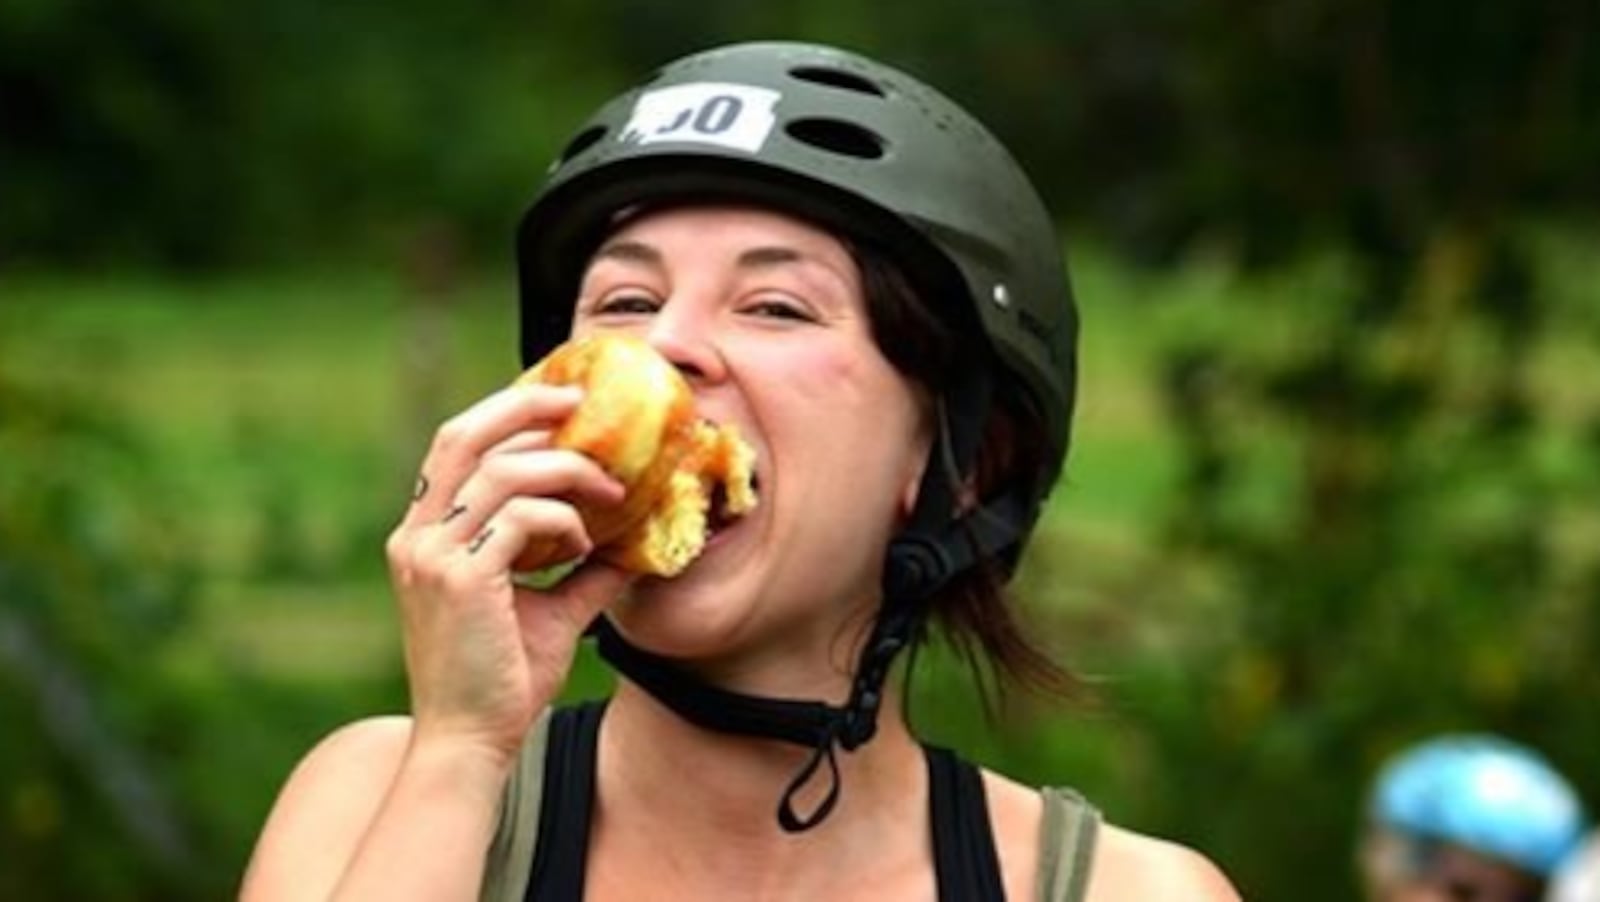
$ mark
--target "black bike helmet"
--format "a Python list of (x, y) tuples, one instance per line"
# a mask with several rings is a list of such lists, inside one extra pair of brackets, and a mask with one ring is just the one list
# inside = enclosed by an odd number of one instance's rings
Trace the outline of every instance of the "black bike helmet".
[[(960, 374), (938, 399), (941, 435), (911, 522), (891, 546), (884, 574), (884, 607), (858, 663), (851, 698), (844, 707), (740, 696), (700, 684), (665, 661), (628, 645), (602, 618), (598, 625), (601, 653), (679, 713), (709, 728), (788, 739), (817, 747), (819, 755), (795, 783), (807, 778), (835, 743), (852, 750), (872, 737), (884, 678), (895, 655), (914, 636), (927, 599), (982, 558), (1014, 563), (1066, 458), (1074, 403), (1077, 320), (1058, 235), (1039, 196), (1010, 153), (977, 121), (945, 96), (903, 72), (850, 52), (814, 44), (767, 42), (722, 47), (674, 61), (598, 110), (560, 153), (518, 230), (522, 358), (529, 366), (566, 339), (586, 262), (622, 213), (641, 207), (712, 201), (742, 201), (792, 214), (888, 254), (935, 313), (984, 346), (976, 356), (996, 364)], [(1043, 466), (1027, 481), (957, 516), (955, 478), (968, 474), (997, 390), (1025, 392), (1043, 422)], [(786, 829), (803, 829), (825, 817), (834, 795), (808, 820), (795, 819), (789, 806), (793, 785), (779, 814)]]
[(1066, 456), (1074, 399), (1077, 320), (1057, 232), (1039, 196), (1010, 153), (974, 118), (937, 91), (904, 73), (853, 53), (811, 43), (745, 43), (707, 51), (671, 63), (601, 108), (578, 132), (551, 166), (546, 183), (521, 223), (517, 244), (521, 288), (522, 358), (529, 365), (567, 337), (573, 303), (587, 260), (618, 212), (634, 205), (704, 197), (745, 199), (798, 214), (845, 234), (886, 246), (926, 299), (935, 304), (960, 304), (981, 326), (1005, 368), (1031, 393), (1044, 418), (1051, 481)]

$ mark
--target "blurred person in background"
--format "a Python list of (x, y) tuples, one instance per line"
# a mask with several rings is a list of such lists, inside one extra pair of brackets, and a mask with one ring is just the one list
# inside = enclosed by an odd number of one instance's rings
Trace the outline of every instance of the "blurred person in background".
[[(702, 53), (665, 67), (597, 112), (557, 160), (519, 232), (524, 363), (532, 363), (573, 334), (642, 337), (688, 378), (701, 416), (736, 425), (754, 444), (761, 501), (749, 515), (716, 531), (701, 557), (676, 579), (636, 579), (592, 559), (542, 589), (512, 577), (525, 549), (547, 545), (581, 557), (592, 545), (572, 502), (619, 503), (621, 487), (592, 460), (541, 440), (579, 403), (573, 390), (531, 385), (496, 393), (448, 422), (425, 457), (412, 506), (388, 543), (413, 701), (409, 717), (370, 718), (338, 730), (304, 758), (277, 799), (244, 880), (245, 899), (662, 899), (1225, 900), (1237, 897), (1217, 868), (1196, 852), (1112, 826), (1073, 791), (1025, 786), (918, 740), (889, 674), (897, 656), (937, 627), (1000, 674), (1058, 689), (1071, 679), (1045, 656), (1002, 592), (1066, 458), (1075, 389), (1077, 319), (1053, 221), (1012, 156), (967, 112), (907, 75), (857, 55), (808, 44), (751, 44)], [(554, 708), (581, 637), (591, 625), (619, 681), (609, 701)]]
[(1555, 869), (1577, 844), (1583, 828), (1582, 806), (1572, 786), (1537, 752), (1501, 737), (1477, 734), (1452, 734), (1432, 738), (1401, 751), (1382, 767), (1372, 787), (1358, 860), (1369, 902), (1539, 902)]
[(1545, 902), (1600, 902), (1600, 830), (1590, 833), (1577, 850), (1565, 859), (1552, 879)]

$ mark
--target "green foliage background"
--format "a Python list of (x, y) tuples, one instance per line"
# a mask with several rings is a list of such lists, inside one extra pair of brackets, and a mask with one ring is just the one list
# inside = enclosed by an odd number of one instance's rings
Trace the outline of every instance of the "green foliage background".
[[(1365, 782), (1385, 753), (1442, 729), (1496, 729), (1542, 748), (1600, 808), (1600, 664), (1600, 227), (1600, 12), (1583, 2), (1120, 2), (949, 4), (554, 2), (210, 5), (176, 0), (12, 0), (0, 5), (0, 716), (0, 898), (200, 899), (228, 895), (273, 793), (298, 755), (336, 722), (405, 704), (379, 549), (434, 422), (503, 382), (513, 367), (509, 228), (573, 123), (628, 78), (689, 49), (754, 36), (815, 38), (883, 54), (979, 110), (1036, 175), (1064, 224), (1085, 319), (1079, 442), (1022, 580), (1040, 629), (1097, 688), (1098, 702), (1070, 711), (1014, 697), (990, 727), (961, 673), (935, 653), (919, 670), (914, 715), (926, 731), (1024, 779), (1080, 785), (1119, 822), (1191, 843), (1219, 860), (1252, 899), (1351, 899), (1350, 850)], [(604, 670), (585, 660), (573, 693), (603, 688)]]

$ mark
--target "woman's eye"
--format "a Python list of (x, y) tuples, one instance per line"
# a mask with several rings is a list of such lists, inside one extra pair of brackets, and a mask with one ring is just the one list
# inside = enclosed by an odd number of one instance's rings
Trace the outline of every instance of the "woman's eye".
[(645, 295), (629, 294), (603, 298), (594, 304), (592, 312), (596, 314), (637, 314), (653, 312), (660, 308), (660, 303), (655, 299)]
[(795, 302), (778, 299), (764, 299), (751, 303), (746, 307), (746, 311), (759, 316), (804, 322), (811, 322), (814, 318), (808, 310)]

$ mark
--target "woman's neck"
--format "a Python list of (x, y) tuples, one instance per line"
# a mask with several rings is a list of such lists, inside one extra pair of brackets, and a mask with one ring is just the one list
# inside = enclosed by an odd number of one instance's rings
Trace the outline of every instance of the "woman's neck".
[[(651, 865), (666, 879), (675, 872), (697, 882), (701, 892), (718, 884), (750, 896), (759, 885), (794, 886), (846, 876), (854, 869), (915, 868), (925, 851), (927, 831), (927, 778), (922, 750), (908, 732), (894, 697), (884, 706), (876, 738), (851, 753), (836, 751), (841, 791), (836, 807), (822, 823), (798, 836), (782, 831), (776, 817), (780, 797), (814, 752), (794, 744), (711, 732), (684, 721), (636, 686), (622, 679), (605, 715), (600, 736), (593, 850), (610, 846), (617, 854), (594, 855), (591, 860), (638, 860), (641, 854), (656, 859)], [(794, 799), (795, 811), (808, 814), (827, 793), (832, 778), (824, 765)]]

